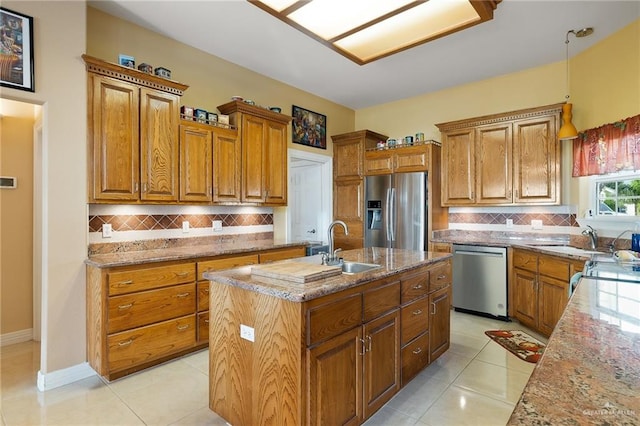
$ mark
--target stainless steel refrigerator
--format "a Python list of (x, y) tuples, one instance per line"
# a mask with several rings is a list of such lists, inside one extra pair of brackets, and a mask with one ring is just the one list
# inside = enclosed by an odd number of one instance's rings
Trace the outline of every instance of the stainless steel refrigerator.
[(426, 251), (428, 246), (427, 223), (427, 172), (416, 172), (366, 177), (365, 184), (365, 208), (366, 212), (365, 235), (365, 247), (382, 247), (408, 249)]

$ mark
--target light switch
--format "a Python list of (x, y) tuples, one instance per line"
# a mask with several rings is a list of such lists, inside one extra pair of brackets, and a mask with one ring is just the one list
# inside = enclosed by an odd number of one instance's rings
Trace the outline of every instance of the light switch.
[(531, 220), (531, 225), (533, 230), (542, 230), (543, 228), (542, 220)]
[(103, 224), (102, 227), (102, 238), (111, 238), (112, 236), (112, 225), (110, 224)]
[(222, 221), (220, 220), (213, 220), (212, 223), (212, 227), (214, 231), (222, 231)]
[(254, 332), (254, 328), (241, 324), (240, 327), (240, 337), (244, 339), (253, 342), (255, 341)]
[(190, 223), (187, 221), (183, 221), (182, 224), (182, 229), (183, 233), (188, 233), (190, 228)]

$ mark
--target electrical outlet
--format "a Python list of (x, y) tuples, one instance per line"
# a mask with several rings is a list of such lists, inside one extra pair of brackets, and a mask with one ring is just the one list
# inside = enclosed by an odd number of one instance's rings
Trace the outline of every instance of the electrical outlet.
[(506, 227), (509, 228), (513, 228), (513, 219), (506, 219)]
[(102, 238), (111, 238), (112, 236), (112, 225), (110, 224), (103, 224), (102, 227)]
[(212, 227), (214, 231), (222, 231), (222, 221), (220, 220), (213, 220), (212, 223)]
[(542, 230), (543, 228), (542, 220), (531, 220), (531, 225), (533, 230)]
[(254, 332), (254, 328), (241, 324), (240, 327), (240, 337), (251, 342), (254, 342), (255, 340)]
[(190, 229), (190, 223), (187, 221), (183, 221), (182, 224), (182, 229), (183, 233), (188, 233)]

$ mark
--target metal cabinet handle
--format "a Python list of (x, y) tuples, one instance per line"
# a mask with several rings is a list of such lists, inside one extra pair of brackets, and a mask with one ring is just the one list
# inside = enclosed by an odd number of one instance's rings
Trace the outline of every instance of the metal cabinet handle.
[(202, 291), (204, 293), (209, 293), (209, 288), (203, 288)]
[(422, 352), (422, 348), (418, 348), (418, 349), (412, 351), (414, 355), (415, 353), (416, 355), (421, 353)]
[(128, 285), (133, 284), (133, 280), (124, 280), (126, 281), (122, 281), (117, 284), (119, 285)]
[(179, 272), (181, 273), (176, 273), (176, 276), (181, 277), (183, 277), (188, 276), (189, 272)]
[(372, 341), (372, 339), (370, 335), (368, 335), (367, 338), (368, 345), (367, 346), (367, 350), (365, 351), (369, 352), (371, 351)]
[(204, 321), (207, 325), (209, 323), (209, 319), (205, 319)]
[(437, 279), (440, 280), (446, 278), (446, 275), (444, 274), (442, 274), (438, 276)]
[(365, 343), (364, 339), (357, 339), (359, 340), (361, 344), (361, 347), (362, 351), (358, 354), (362, 356), (365, 355), (366, 349), (365, 347)]
[(127, 341), (119, 342), (118, 344), (120, 347), (127, 346), (133, 343), (133, 339), (128, 339)]
[(133, 303), (128, 303), (130, 304), (120, 305), (119, 304), (118, 309), (121, 310), (127, 309), (132, 307), (133, 305)]
[(183, 331), (189, 328), (189, 324), (184, 324), (186, 325), (178, 325), (177, 328), (179, 331)]
[(139, 184), (136, 180), (134, 187), (135, 187), (134, 192), (138, 192), (139, 188)]
[(422, 314), (423, 311), (420, 309), (416, 310), (411, 313), (414, 315), (418, 315)]
[(432, 304), (432, 310), (431, 314), (434, 315), (436, 314), (436, 303), (434, 302), (430, 303)]
[(181, 293), (176, 295), (177, 298), (184, 298), (188, 296), (189, 296), (190, 292), (184, 292), (186, 293)]
[(413, 289), (418, 290), (423, 288), (422, 284), (418, 284), (414, 286)]

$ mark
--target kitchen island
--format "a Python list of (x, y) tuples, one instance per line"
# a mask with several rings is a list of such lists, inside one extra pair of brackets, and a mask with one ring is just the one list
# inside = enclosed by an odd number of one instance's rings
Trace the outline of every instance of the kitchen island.
[(509, 421), (509, 425), (551, 424), (556, 425), (579, 425), (593, 424), (640, 425), (640, 283), (599, 279), (583, 278), (579, 283), (564, 313), (551, 336), (543, 356), (537, 364)]
[[(252, 267), (246, 267), (204, 275), (210, 282), (210, 372), (209, 407), (230, 423), (236, 425), (283, 424), (360, 424), (381, 407), (420, 371), (449, 348), (451, 254), (380, 248), (347, 250), (341, 254), (348, 261), (381, 265), (367, 272), (351, 275), (342, 274), (303, 283), (252, 274)], [(281, 262), (295, 262), (300, 269), (320, 263), (320, 255)]]

